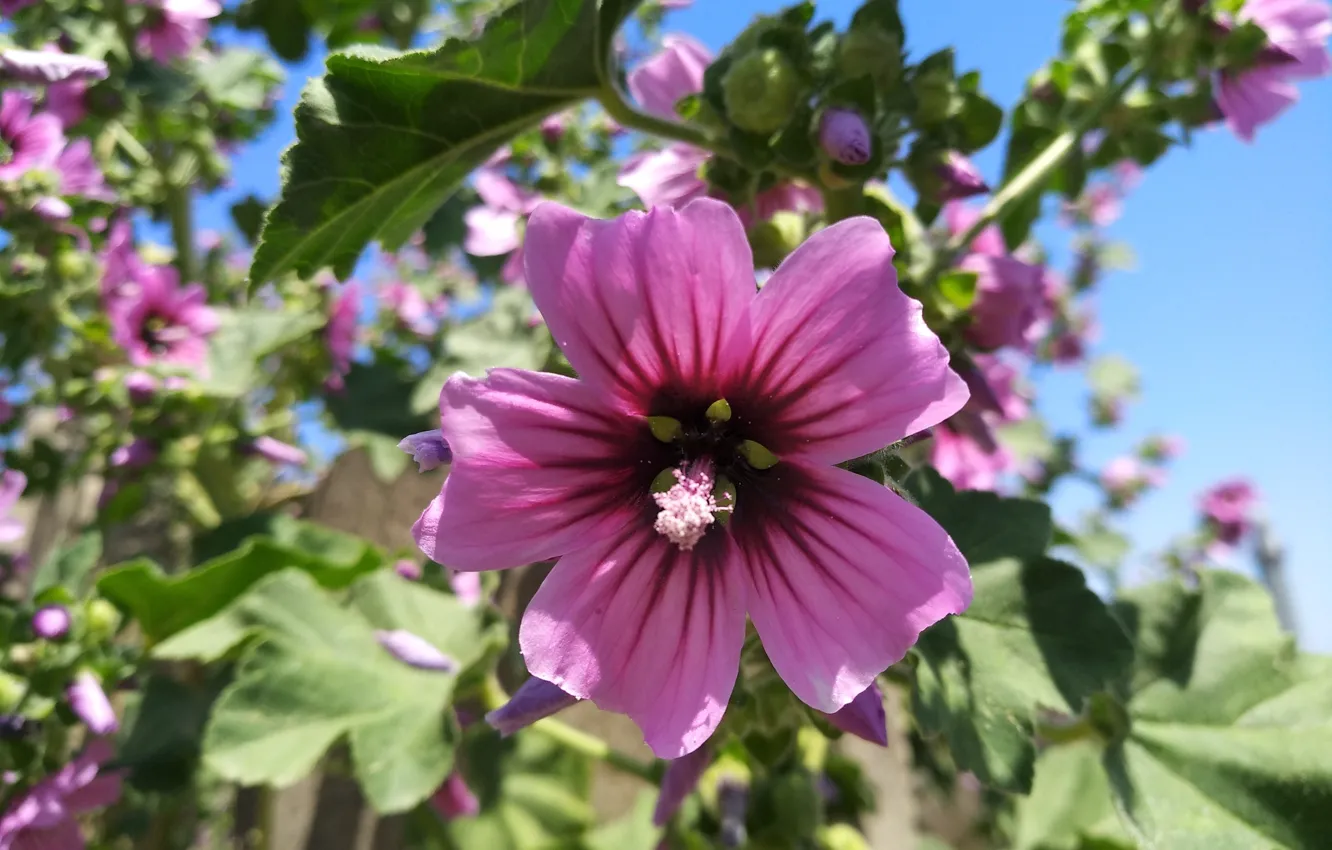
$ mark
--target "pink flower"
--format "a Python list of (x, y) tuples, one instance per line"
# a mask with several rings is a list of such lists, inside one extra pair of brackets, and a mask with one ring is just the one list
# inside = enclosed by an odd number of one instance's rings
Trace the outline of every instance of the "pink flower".
[(976, 296), (971, 309), (971, 323), (966, 332), (968, 339), (977, 346), (989, 350), (1007, 347), (1025, 348), (1029, 331), (1041, 316), (1043, 307), (1042, 277), (1040, 268), (1010, 257), (976, 253), (963, 258), (958, 268), (977, 273)]
[(1120, 506), (1126, 506), (1134, 502), (1146, 488), (1159, 486), (1164, 482), (1164, 473), (1160, 468), (1143, 465), (1135, 456), (1120, 456), (1107, 463), (1100, 473), (1100, 482), (1113, 504)]
[(15, 543), (22, 539), (26, 527), (17, 519), (10, 515), (17, 504), (27, 484), (27, 477), (20, 471), (10, 469), (0, 471), (0, 543)]
[(986, 439), (959, 427), (962, 418), (954, 417), (954, 421), (933, 429), (930, 464), (957, 489), (994, 490), (1001, 475), (1013, 467), (1013, 459), (1010, 453), (991, 439)]
[(405, 579), (412, 581), (416, 581), (421, 579), (423, 575), (423, 570), (420, 564), (415, 561), (408, 559), (399, 559), (394, 563), (393, 568), (396, 573)]
[(1184, 439), (1176, 435), (1158, 435), (1149, 438), (1142, 443), (1141, 452), (1147, 459), (1160, 461), (1174, 459), (1182, 455), (1186, 447)]
[(84, 99), (89, 83), (80, 79), (72, 79), (67, 81), (53, 84), (46, 89), (43, 104), (44, 110), (58, 118), (65, 129), (75, 126), (86, 116), (87, 110)]
[(899, 292), (892, 263), (893, 250), (880, 225), (862, 216), (823, 229), (790, 255), (756, 294), (752, 258), (740, 220), (728, 206), (705, 198), (676, 211), (665, 207), (599, 222), (554, 204), (540, 205), (528, 223), (526, 276), (533, 298), (580, 378), (495, 368), (482, 381), (455, 374), (441, 393), (441, 429), (455, 456), (449, 477), (412, 531), (429, 557), (458, 570), (487, 570), (559, 558), (524, 615), (519, 641), (530, 672), (573, 695), (633, 718), (658, 756), (675, 758), (698, 749), (720, 722), (736, 678), (748, 613), (777, 671), (797, 696), (819, 711), (835, 712), (862, 692), (882, 670), (902, 657), (924, 627), (967, 606), (972, 592), (966, 564), (945, 532), (924, 513), (876, 483), (833, 466), (933, 425), (965, 404), (966, 386), (948, 367), (948, 354), (922, 321), (920, 305)]
[(469, 607), (475, 607), (483, 602), (484, 596), (480, 575), (475, 572), (465, 572), (450, 570), (449, 579), (451, 589), (460, 602)]
[(31, 623), (34, 634), (41, 638), (50, 640), (64, 637), (68, 632), (72, 621), (68, 609), (62, 605), (46, 605), (34, 612)]
[(1233, 132), (1246, 142), (1252, 142), (1258, 127), (1274, 119), (1298, 100), (1298, 92), (1292, 81), (1325, 76), (1332, 72), (1332, 59), (1325, 44), (1332, 33), (1332, 7), (1320, 0), (1247, 0), (1238, 13), (1240, 21), (1252, 21), (1265, 31), (1273, 49), (1260, 57), (1257, 65), (1247, 71), (1222, 73), (1217, 88), (1217, 104)]
[(103, 735), (112, 733), (118, 730), (119, 726), (114, 710), (99, 681), (92, 673), (84, 671), (77, 674), (65, 693), (73, 711), (95, 735)]
[(445, 781), (429, 800), (431, 807), (446, 821), (464, 817), (473, 817), (481, 811), (479, 802), (462, 777), (456, 770), (447, 777)]
[(484, 715), (487, 723), (506, 737), (527, 726), (573, 705), (580, 700), (551, 683), (534, 676), (528, 678), (518, 689), (505, 705)]
[(871, 132), (864, 118), (854, 110), (838, 108), (831, 108), (824, 111), (820, 119), (819, 140), (824, 153), (831, 159), (837, 162), (849, 165), (862, 165), (868, 162), (872, 154)]
[(110, 226), (105, 246), (100, 258), (103, 266), (101, 289), (104, 304), (110, 312), (116, 310), (120, 303), (139, 294), (141, 289), (141, 280), (148, 268), (139, 258), (133, 242), (132, 225), (127, 216), (118, 219)]
[(712, 755), (710, 748), (702, 747), (692, 752), (668, 762), (661, 783), (661, 789), (653, 814), (653, 824), (659, 827), (664, 826), (673, 817), (689, 794), (693, 792), (703, 774), (711, 763)]
[[(974, 208), (957, 202), (950, 202), (944, 206), (943, 213), (946, 226), (951, 235), (959, 235), (967, 231), (980, 217), (980, 212)], [(1009, 256), (1001, 231), (994, 225), (989, 225), (981, 231), (968, 248), (969, 252), (998, 257), (1005, 257)]]
[(306, 452), (299, 448), (270, 436), (265, 435), (256, 438), (243, 449), (248, 453), (260, 457), (272, 463), (283, 465), (300, 466), (304, 465), (308, 458)]
[(1020, 372), (1017, 368), (992, 355), (979, 354), (974, 356), (975, 371), (968, 370), (962, 373), (971, 394), (965, 409), (989, 415), (993, 413), (998, 421), (1017, 421), (1025, 418), (1029, 411), (1029, 400), (1019, 389)]
[(881, 746), (887, 746), (888, 740), (886, 711), (883, 702), (883, 696), (877, 683), (873, 683), (850, 703), (839, 711), (828, 716), (829, 721), (838, 729)]
[(376, 630), (375, 635), (377, 640), (390, 654), (403, 663), (419, 669), (442, 672), (456, 672), (458, 668), (457, 662), (439, 650), (432, 644), (423, 638), (409, 631), (403, 630)]
[(501, 278), (510, 283), (522, 282), (520, 225), (522, 221), (540, 201), (540, 196), (517, 185), (504, 173), (502, 162), (479, 169), (474, 179), (475, 188), (484, 205), (472, 208), (464, 216), (467, 231), (464, 241), (464, 250), (475, 256), (495, 256), (511, 254), (510, 260), (501, 271)]
[(52, 44), (41, 50), (27, 50), (16, 48), (0, 48), (0, 77), (17, 82), (45, 86), (71, 80), (103, 80), (108, 76), (108, 68), (105, 62), (87, 57), (65, 53)]
[(60, 175), (60, 193), (65, 196), (72, 196), (103, 201), (113, 201), (116, 195), (105, 185), (104, 177), (93, 155), (90, 141), (84, 137), (70, 142), (60, 154), (54, 166)]
[(140, 468), (150, 464), (158, 457), (158, 449), (154, 443), (144, 438), (137, 438), (128, 444), (120, 446), (111, 452), (108, 458), (108, 465), (114, 468)]
[(111, 744), (103, 740), (93, 740), (80, 756), (15, 799), (0, 820), (0, 847), (4, 850), (83, 850), (86, 845), (77, 820), (78, 816), (110, 805), (118, 800), (121, 794), (121, 778), (119, 771), (105, 772), (100, 766), (112, 758)]
[(0, 165), (0, 182), (14, 181), (33, 170), (54, 168), (64, 146), (65, 141), (60, 121), (56, 116), (46, 113), (32, 114), (32, 98), (16, 90), (9, 90), (0, 95), (0, 139), (9, 149), (8, 159)]
[(221, 5), (215, 0), (132, 0), (147, 7), (148, 15), (146, 23), (139, 31), (137, 43), (138, 49), (151, 54), (158, 63), (167, 64), (176, 58), (187, 55), (201, 44), (208, 34), (208, 20), (222, 13)]
[[(663, 49), (628, 75), (628, 86), (635, 100), (648, 112), (666, 119), (679, 120), (674, 105), (685, 97), (702, 91), (704, 73), (712, 60), (710, 52), (696, 41), (684, 35), (668, 35), (663, 40)], [(711, 156), (708, 152), (689, 145), (676, 143), (661, 150), (638, 153), (629, 158), (620, 172), (618, 184), (635, 192), (646, 207), (681, 206), (709, 194), (709, 187), (702, 175), (702, 168)], [(745, 225), (769, 218), (775, 211), (822, 210), (822, 197), (815, 189), (791, 184), (779, 184), (759, 194), (739, 212)]]
[(1094, 227), (1107, 227), (1118, 219), (1122, 212), (1122, 194), (1115, 184), (1100, 182), (1087, 187), (1075, 203), (1067, 204), (1064, 211), (1064, 218), (1066, 222), (1081, 220)]
[(1205, 519), (1213, 529), (1219, 542), (1232, 547), (1241, 540), (1252, 526), (1253, 514), (1259, 499), (1258, 493), (1251, 483), (1242, 479), (1234, 479), (1218, 484), (1204, 493), (1201, 500), (1201, 509)]
[(393, 312), (401, 326), (419, 336), (429, 336), (433, 331), (430, 306), (417, 288), (399, 281), (393, 281), (380, 289), (380, 295), (383, 305)]
[(330, 315), (324, 331), (325, 341), (332, 363), (333, 375), (328, 379), (330, 388), (339, 390), (343, 385), (342, 379), (350, 370), (357, 332), (360, 290), (354, 282), (346, 285), (336, 297), (330, 309)]
[(201, 285), (194, 284), (181, 288), (176, 268), (169, 266), (152, 266), (140, 270), (138, 291), (116, 304), (111, 312), (113, 338), (128, 354), (131, 364), (141, 367), (159, 362), (199, 367), (204, 363), (207, 351), (206, 340), (217, 328), (218, 322), (215, 312), (206, 305), (206, 293)]

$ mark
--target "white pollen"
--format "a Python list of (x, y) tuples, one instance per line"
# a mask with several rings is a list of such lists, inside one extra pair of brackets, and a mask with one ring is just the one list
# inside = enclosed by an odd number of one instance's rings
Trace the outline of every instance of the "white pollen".
[(705, 534), (708, 528), (715, 520), (714, 513), (719, 510), (712, 493), (715, 483), (710, 462), (697, 462), (683, 471), (677, 468), (674, 473), (677, 483), (665, 492), (653, 494), (654, 500), (660, 509), (654, 524), (654, 529), (684, 551), (691, 551)]

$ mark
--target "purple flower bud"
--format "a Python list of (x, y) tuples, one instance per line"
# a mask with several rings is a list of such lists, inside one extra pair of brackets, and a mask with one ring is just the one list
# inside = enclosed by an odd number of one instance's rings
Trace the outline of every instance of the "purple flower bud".
[(579, 700), (554, 684), (536, 677), (530, 677), (518, 689), (505, 705), (486, 714), (486, 721), (506, 737), (521, 729), (577, 703)]
[(954, 151), (950, 151), (944, 154), (943, 161), (938, 165), (936, 170), (943, 183), (940, 192), (940, 199), (945, 201), (962, 199), (989, 192), (989, 187), (974, 164), (969, 159)]
[(400, 559), (394, 563), (393, 568), (397, 574), (407, 580), (416, 581), (421, 579), (423, 575), (423, 571), (421, 565), (415, 561), (407, 559)]
[(481, 811), (479, 802), (459, 773), (455, 770), (447, 777), (445, 781), (429, 800), (430, 804), (445, 821), (463, 817), (473, 817)]
[(417, 464), (421, 473), (451, 462), (452, 458), (451, 450), (445, 441), (440, 430), (432, 430), (411, 435), (403, 439), (398, 445), (401, 450), (409, 454)]
[(265, 459), (276, 464), (285, 464), (297, 466), (304, 465), (307, 460), (307, 454), (302, 450), (289, 444), (265, 435), (254, 439), (245, 449), (246, 452)]
[(456, 672), (458, 668), (457, 663), (423, 638), (407, 630), (376, 630), (375, 635), (380, 644), (399, 660), (408, 665), (420, 669), (447, 672)]
[(720, 837), (722, 846), (728, 850), (743, 846), (747, 840), (746, 824), (750, 789), (748, 785), (728, 778), (721, 781), (718, 788), (718, 807), (720, 811)]
[(131, 402), (137, 405), (147, 404), (154, 397), (158, 386), (156, 379), (145, 371), (135, 370), (126, 375), (124, 382)]
[(887, 746), (888, 740), (886, 715), (880, 690), (876, 682), (872, 684), (840, 710), (827, 716), (830, 722), (840, 730), (881, 746)]
[(837, 108), (830, 108), (825, 111), (821, 119), (819, 136), (823, 151), (834, 161), (848, 165), (862, 165), (868, 162), (871, 156), (872, 146), (870, 131), (863, 117), (855, 111)]
[(34, 614), (32, 620), (32, 627), (35, 634), (42, 638), (50, 640), (61, 638), (67, 634), (71, 625), (71, 617), (67, 609), (60, 605), (49, 605), (38, 609)]
[(681, 757), (669, 761), (661, 783), (660, 793), (653, 815), (653, 824), (659, 827), (665, 825), (678, 810), (687, 796), (693, 791), (702, 775), (711, 762), (711, 749), (705, 745)]
[(158, 453), (156, 447), (149, 441), (143, 438), (137, 438), (129, 444), (119, 447), (112, 452), (108, 459), (109, 466), (113, 468), (138, 468), (149, 464), (156, 459)]
[(111, 704), (96, 676), (87, 671), (78, 673), (66, 691), (66, 695), (74, 712), (87, 726), (94, 735), (105, 735), (118, 731), (119, 725)]
[(0, 77), (17, 82), (42, 85), (73, 80), (102, 80), (108, 76), (108, 68), (105, 62), (82, 56), (63, 53), (57, 50), (46, 50), (36, 51), (9, 48), (0, 51)]

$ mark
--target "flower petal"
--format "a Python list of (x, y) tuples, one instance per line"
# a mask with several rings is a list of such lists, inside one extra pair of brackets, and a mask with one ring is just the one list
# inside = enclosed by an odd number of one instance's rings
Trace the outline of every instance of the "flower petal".
[(819, 711), (833, 714), (861, 694), (885, 668), (902, 659), (922, 631), (948, 614), (964, 611), (973, 594), (968, 566), (948, 534), (925, 513), (877, 483), (840, 469), (784, 462), (771, 470), (761, 487), (741, 489), (729, 529), (735, 536), (747, 576), (749, 613), (775, 669), (800, 699)]
[(531, 216), (525, 244), (527, 284), (555, 339), (583, 380), (602, 393), (614, 393), (634, 413), (647, 414), (660, 395), (675, 392), (716, 400), (720, 364), (729, 360), (733, 350), (741, 350), (737, 335), (755, 291), (752, 257), (743, 228), (731, 207), (710, 199), (699, 199), (681, 209), (657, 208), (648, 213), (630, 212), (611, 221), (597, 221), (555, 204), (542, 204)]
[(618, 179), (618, 184), (635, 192), (645, 207), (680, 206), (707, 195), (708, 186), (699, 175), (700, 166), (710, 157), (707, 152), (693, 146), (676, 144), (659, 151), (651, 151), (635, 155), (625, 162)]
[(626, 480), (634, 471), (634, 463), (623, 459), (636, 451), (636, 441), (652, 440), (633, 418), (603, 408), (593, 392), (581, 382), (557, 375), (496, 368), (482, 381), (455, 374), (441, 392), (441, 432), (453, 452), (453, 465), (440, 493), (412, 529), (421, 551), (436, 561), (456, 569), (480, 570), (512, 567), (558, 556), (623, 527), (634, 499), (646, 500), (647, 482)]
[(965, 384), (949, 367), (947, 351), (923, 322), (921, 305), (898, 290), (890, 239), (875, 220), (861, 217), (843, 221), (814, 235), (783, 262), (752, 304), (754, 343), (742, 368), (732, 381), (746, 388), (747, 411), (761, 436), (754, 437), (780, 457), (798, 456), (819, 462), (836, 463), (871, 452), (935, 424), (957, 411), (969, 397)]
[(520, 243), (518, 230), (519, 214), (482, 205), (466, 211), (464, 219), (467, 229), (463, 245), (465, 252), (475, 256), (496, 256), (506, 254), (516, 249)]
[(744, 589), (729, 536), (711, 533), (690, 552), (682, 551), (654, 532), (648, 521), (636, 522), (614, 537), (563, 557), (546, 579), (525, 611), (520, 630), (520, 645), (530, 672), (576, 697), (591, 699), (602, 709), (625, 713), (641, 727), (646, 741), (659, 758), (678, 758), (695, 750), (707, 740), (722, 718), (736, 679), (745, 630)]

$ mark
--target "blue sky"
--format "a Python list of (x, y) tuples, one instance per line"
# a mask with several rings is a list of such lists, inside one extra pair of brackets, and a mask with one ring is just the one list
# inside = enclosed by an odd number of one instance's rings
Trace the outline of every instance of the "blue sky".
[[(1185, 436), (1189, 450), (1173, 465), (1168, 486), (1144, 499), (1120, 525), (1135, 538), (1139, 549), (1128, 575), (1143, 575), (1146, 555), (1195, 522), (1197, 493), (1221, 477), (1244, 474), (1256, 481), (1276, 530), (1288, 549), (1288, 570), (1302, 642), (1311, 649), (1332, 651), (1332, 619), (1321, 615), (1332, 599), (1327, 553), (1332, 552), (1332, 506), (1327, 479), (1332, 470), (1332, 92), (1332, 79), (1302, 85), (1303, 102), (1245, 146), (1223, 128), (1200, 134), (1191, 149), (1174, 150), (1152, 168), (1125, 204), (1125, 214), (1109, 233), (1133, 247), (1137, 267), (1107, 276), (1096, 298), (1103, 331), (1096, 351), (1122, 353), (1142, 368), (1144, 399), (1129, 409), (1124, 428), (1086, 440), (1080, 458), (1094, 466), (1129, 449), (1146, 434), (1166, 432)], [(1060, 20), (1072, 5), (1062, 0), (1007, 0), (1003, 3), (953, 0), (902, 0), (909, 49), (918, 57), (952, 44), (961, 69), (981, 69), (986, 93), (1003, 105), (1017, 100), (1027, 76), (1056, 49)], [(286, 116), (236, 159), (234, 187), (200, 203), (200, 226), (229, 229), (228, 203), (252, 190), (265, 198), (275, 193), (279, 154), (294, 138), (289, 113), (306, 78), (321, 71), (314, 57), (289, 69), (283, 104)], [(786, 4), (753, 0), (698, 0), (694, 8), (674, 14), (667, 23), (719, 49), (757, 14)], [(1054, 427), (1086, 432), (1085, 388), (1076, 373), (1055, 373), (1040, 381), (1040, 408)], [(1075, 485), (1058, 493), (1054, 504), (1062, 519), (1072, 521), (1095, 500), (1092, 490)], [(824, 1), (819, 14), (845, 24), (858, 3)], [(997, 146), (977, 158), (987, 176), (997, 176), (1001, 148)], [(1039, 232), (1050, 244), (1066, 243), (1066, 235), (1050, 224)]]

